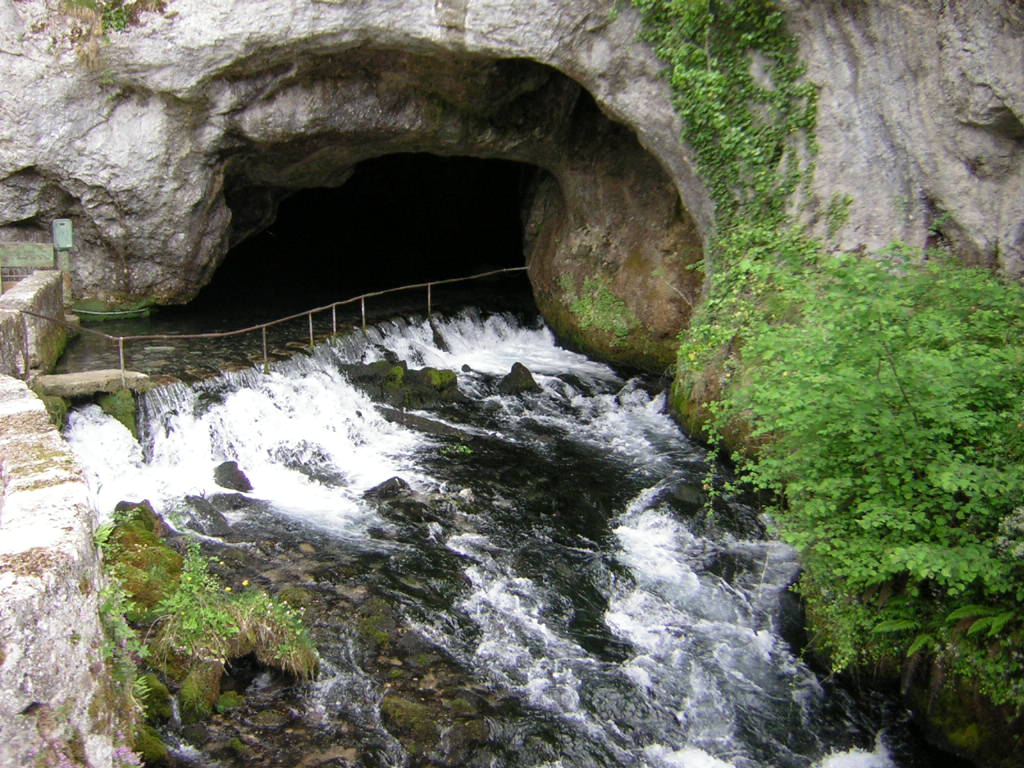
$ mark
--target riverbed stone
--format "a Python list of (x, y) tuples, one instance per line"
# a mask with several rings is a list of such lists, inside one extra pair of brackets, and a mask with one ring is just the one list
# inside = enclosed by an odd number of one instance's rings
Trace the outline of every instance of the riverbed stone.
[(230, 525), (222, 513), (206, 498), (195, 496), (187, 496), (186, 500), (191, 509), (189, 520), (190, 527), (205, 535), (221, 537), (228, 533), (230, 529)]

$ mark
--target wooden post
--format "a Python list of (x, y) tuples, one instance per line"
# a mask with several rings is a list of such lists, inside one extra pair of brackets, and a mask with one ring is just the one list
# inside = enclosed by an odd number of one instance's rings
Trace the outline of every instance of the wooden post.
[(308, 315), (308, 323), (309, 335), (310, 349), (312, 350), (314, 346), (313, 318), (312, 311)]
[(427, 287), (427, 314), (428, 318), (432, 315), (432, 284), (428, 282)]
[(337, 334), (337, 326), (336, 309), (337, 305), (333, 303), (332, 308), (332, 334)]
[(365, 297), (361, 297), (360, 301), (361, 305), (362, 328), (365, 332), (366, 329), (366, 316)]

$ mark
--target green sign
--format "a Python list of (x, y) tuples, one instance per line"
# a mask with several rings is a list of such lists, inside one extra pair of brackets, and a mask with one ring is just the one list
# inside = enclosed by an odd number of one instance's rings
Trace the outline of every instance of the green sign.
[(73, 234), (72, 223), (70, 219), (55, 219), (52, 223), (52, 230), (53, 248), (60, 250), (67, 250), (73, 248)]

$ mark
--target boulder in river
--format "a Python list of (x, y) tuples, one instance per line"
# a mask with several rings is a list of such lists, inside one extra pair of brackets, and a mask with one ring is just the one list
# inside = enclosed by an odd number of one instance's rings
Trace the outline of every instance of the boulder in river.
[(515, 362), (507, 376), (502, 378), (498, 385), (498, 390), (501, 394), (510, 395), (520, 394), (526, 392), (538, 392), (542, 389), (536, 382), (532, 374), (528, 368), (520, 362)]
[(216, 484), (222, 487), (241, 492), (246, 492), (251, 491), (253, 487), (248, 478), (235, 461), (225, 461), (217, 466), (214, 471), (214, 480)]
[(434, 407), (445, 403), (462, 401), (466, 398), (457, 387), (457, 374), (453, 371), (428, 367), (421, 369), (409, 369), (404, 361), (395, 362), (383, 360), (368, 364), (354, 364), (344, 366), (344, 371), (350, 382), (376, 401), (398, 408), (420, 409)]

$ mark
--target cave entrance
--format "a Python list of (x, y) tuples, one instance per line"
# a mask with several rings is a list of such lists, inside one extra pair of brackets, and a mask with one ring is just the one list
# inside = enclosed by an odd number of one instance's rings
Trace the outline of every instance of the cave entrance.
[[(270, 318), (372, 291), (420, 282), (456, 277), (524, 264), (523, 201), (543, 171), (534, 166), (514, 161), (441, 156), (421, 153), (404, 153), (383, 156), (357, 163), (342, 185), (283, 193), (270, 225), (235, 245), (193, 306), (247, 307), (254, 315)], [(511, 276), (501, 283), (518, 292), (528, 292), (528, 281)], [(244, 199), (231, 207), (239, 223), (247, 219)]]

